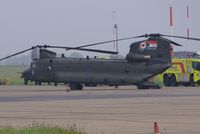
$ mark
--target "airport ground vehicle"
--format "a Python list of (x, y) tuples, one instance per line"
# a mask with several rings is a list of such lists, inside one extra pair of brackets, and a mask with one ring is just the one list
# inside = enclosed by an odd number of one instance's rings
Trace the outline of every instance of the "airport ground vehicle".
[(160, 77), (159, 78), (163, 83), (166, 86), (179, 86), (177, 85), (191, 86), (200, 85), (200, 59), (196, 58), (173, 58), (172, 61), (172, 66), (164, 72), (156, 77)]

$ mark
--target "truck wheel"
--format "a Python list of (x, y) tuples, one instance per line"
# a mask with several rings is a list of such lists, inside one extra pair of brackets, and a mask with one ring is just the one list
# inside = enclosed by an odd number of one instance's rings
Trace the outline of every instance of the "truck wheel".
[(173, 86), (178, 86), (178, 83), (176, 79), (175, 75), (172, 75), (170, 79), (170, 85)]
[(166, 73), (163, 77), (163, 84), (167, 87), (171, 86), (170, 85), (170, 78)]
[(189, 80), (190, 86), (195, 86), (194, 77), (194, 75), (192, 73), (190, 76), (190, 82)]
[(197, 86), (200, 86), (200, 81), (198, 81), (197, 84)]
[(135, 86), (137, 86), (137, 89), (149, 89), (149, 87), (141, 83), (139, 83)]

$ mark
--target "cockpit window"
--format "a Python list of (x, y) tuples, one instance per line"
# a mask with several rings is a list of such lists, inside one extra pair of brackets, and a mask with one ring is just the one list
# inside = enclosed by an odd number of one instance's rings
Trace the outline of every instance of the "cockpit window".
[(192, 62), (192, 65), (193, 69), (200, 71), (200, 62)]

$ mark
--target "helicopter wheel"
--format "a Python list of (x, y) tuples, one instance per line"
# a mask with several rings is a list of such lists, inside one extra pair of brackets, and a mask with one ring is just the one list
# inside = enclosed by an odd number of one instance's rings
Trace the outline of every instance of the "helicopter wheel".
[(41, 87), (42, 83), (41, 80), (40, 82), (39, 80), (38, 85), (40, 85)]
[(80, 83), (78, 86), (78, 90), (83, 90), (83, 87)]
[(72, 90), (82, 90), (83, 88), (83, 86), (79, 83), (72, 83), (69, 85), (71, 91)]
[(38, 85), (38, 81), (35, 81), (35, 85)]
[(24, 79), (24, 85), (28, 85), (28, 80), (26, 79)]
[(54, 84), (55, 88), (57, 86), (57, 82), (55, 82)]
[(149, 89), (149, 87), (141, 83), (137, 84), (137, 89)]

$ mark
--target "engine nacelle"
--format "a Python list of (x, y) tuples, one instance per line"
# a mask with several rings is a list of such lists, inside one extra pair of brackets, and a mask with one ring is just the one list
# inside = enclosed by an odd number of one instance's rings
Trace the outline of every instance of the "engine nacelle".
[(129, 62), (140, 62), (149, 61), (151, 57), (149, 56), (151, 55), (143, 55), (130, 53), (128, 55), (127, 53), (126, 60)]

